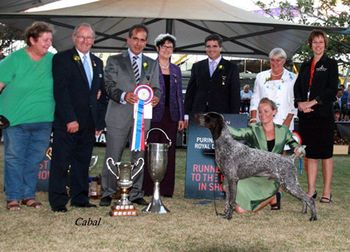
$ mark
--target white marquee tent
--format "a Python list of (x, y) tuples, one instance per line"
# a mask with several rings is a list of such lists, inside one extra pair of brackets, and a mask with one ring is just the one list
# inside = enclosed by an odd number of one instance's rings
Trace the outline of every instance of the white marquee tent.
[(44, 5), (48, 3), (54, 2), (58, 0), (1, 0), (0, 3), (0, 12), (16, 12), (23, 11), (27, 9)]
[(100, 1), (83, 5), (50, 11), (34, 13), (9, 13), (0, 11), (0, 22), (22, 30), (36, 20), (42, 20), (53, 24), (56, 30), (54, 37), (54, 47), (59, 50), (67, 49), (72, 46), (71, 35), (74, 26), (82, 22), (88, 22), (94, 26), (97, 35), (94, 48), (95, 51), (118, 51), (126, 48), (125, 40), (129, 28), (134, 24), (143, 23), (150, 29), (149, 40), (145, 51), (153, 51), (153, 39), (160, 33), (170, 32), (177, 37), (176, 52), (199, 54), (204, 53), (203, 41), (208, 34), (217, 33), (224, 37), (223, 53), (232, 56), (262, 58), (266, 57), (271, 49), (275, 47), (282, 47), (287, 53), (289, 58), (305, 42), (308, 34), (313, 27), (293, 24), (275, 19), (262, 17), (256, 14), (239, 9), (218, 0), (154, 0), (150, 1), (138, 0), (100, 0)]

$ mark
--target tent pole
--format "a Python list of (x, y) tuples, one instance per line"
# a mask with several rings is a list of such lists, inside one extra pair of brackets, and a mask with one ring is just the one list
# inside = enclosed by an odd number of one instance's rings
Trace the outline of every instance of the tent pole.
[(166, 19), (166, 33), (172, 34), (173, 26), (173, 20), (169, 19)]

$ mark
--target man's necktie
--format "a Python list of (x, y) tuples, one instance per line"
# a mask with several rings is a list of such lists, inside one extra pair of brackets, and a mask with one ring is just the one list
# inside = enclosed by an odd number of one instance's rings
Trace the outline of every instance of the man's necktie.
[(138, 56), (133, 56), (133, 61), (132, 66), (135, 76), (136, 84), (139, 84), (140, 80), (140, 73), (137, 62)]
[(210, 78), (212, 76), (215, 70), (216, 66), (216, 62), (215, 61), (211, 61), (210, 64), (210, 70), (209, 68), (210, 72)]
[(86, 75), (88, 80), (89, 86), (89, 88), (91, 88), (92, 78), (91, 74), (91, 70), (89, 62), (86, 55), (84, 55), (83, 58), (83, 64)]

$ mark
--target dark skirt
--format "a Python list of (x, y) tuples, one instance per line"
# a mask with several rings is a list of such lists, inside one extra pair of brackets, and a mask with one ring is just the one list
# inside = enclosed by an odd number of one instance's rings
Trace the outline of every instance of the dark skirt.
[[(151, 122), (151, 128), (160, 128), (165, 131), (165, 132), (171, 140), (172, 144), (168, 151), (168, 159), (167, 170), (163, 180), (160, 184), (160, 193), (162, 196), (171, 197), (173, 196), (175, 183), (175, 156), (176, 144), (177, 128), (178, 122), (174, 122), (171, 118), (169, 109), (166, 106), (163, 118), (160, 122)], [(147, 166), (147, 156), (146, 154), (145, 164), (145, 168), (143, 186), (144, 194), (147, 196), (153, 195), (153, 190), (154, 184), (149, 174)], [(150, 143), (168, 143), (168, 141), (163, 133), (154, 129), (149, 135), (147, 142)]]
[(308, 118), (299, 118), (299, 130), (302, 140), (302, 144), (306, 146), (306, 157), (313, 159), (327, 159), (333, 157), (334, 133), (335, 125), (333, 117), (312, 117)]

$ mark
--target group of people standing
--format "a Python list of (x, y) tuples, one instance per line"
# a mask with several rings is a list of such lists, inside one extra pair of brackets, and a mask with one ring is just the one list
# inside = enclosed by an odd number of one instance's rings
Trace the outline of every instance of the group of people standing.
[[(128, 49), (120, 54), (109, 57), (104, 69), (102, 61), (90, 51), (95, 39), (95, 32), (88, 23), (79, 24), (72, 33), (73, 48), (54, 55), (48, 51), (52, 43), (53, 28), (45, 22), (35, 22), (26, 31), (26, 47), (13, 53), (0, 63), (0, 113), (9, 119), (10, 125), (4, 132), (6, 206), (10, 210), (19, 210), (22, 205), (37, 208), (42, 206), (35, 196), (38, 167), (49, 144), (51, 129), (53, 129), (52, 158), (49, 185), (49, 203), (54, 212), (66, 212), (68, 200), (73, 207), (85, 208), (97, 207), (88, 200), (88, 169), (96, 136), (106, 127), (107, 133), (106, 159), (110, 157), (119, 162), (127, 144), (132, 142), (134, 122), (134, 107), (140, 98), (133, 92), (139, 84), (149, 84), (154, 94), (150, 102), (153, 108), (153, 118), (144, 120), (145, 133), (151, 128), (162, 128), (174, 143), (177, 131), (187, 128), (189, 118), (196, 113), (212, 111), (223, 113), (238, 114), (240, 110), (240, 93), (239, 70), (235, 64), (223, 58), (221, 54), (223, 39), (217, 34), (209, 35), (204, 42), (208, 59), (194, 63), (184, 100), (182, 92), (182, 75), (179, 67), (170, 61), (176, 45), (176, 38), (170, 34), (161, 34), (154, 40), (158, 57), (155, 61), (142, 53), (148, 41), (148, 28), (142, 24), (131, 26), (126, 41)], [(251, 101), (249, 128), (241, 130), (232, 129), (232, 136), (239, 139), (251, 139), (251, 147), (282, 153), (285, 144), (289, 144), (300, 155), (299, 145), (294, 141), (288, 128), (293, 129), (293, 119), (298, 109), (299, 127), (306, 150), (308, 182), (308, 195), (315, 197), (316, 188), (317, 160), (322, 159), (325, 181), (321, 202), (331, 202), (330, 182), (333, 168), (332, 151), (332, 136), (334, 124), (332, 106), (337, 86), (337, 63), (324, 55), (328, 37), (321, 31), (312, 31), (308, 42), (315, 55), (310, 61), (303, 64), (298, 77), (284, 68), (287, 57), (283, 49), (275, 48), (269, 54), (271, 69), (258, 74)], [(144, 168), (134, 179), (129, 195), (132, 202), (141, 205), (148, 205), (144, 197), (153, 193), (153, 183)], [(173, 197), (175, 181), (175, 144), (169, 150), (167, 172), (160, 188), (161, 196)], [(104, 165), (102, 172), (102, 196), (99, 206), (109, 206), (117, 189), (116, 179)], [(265, 205), (269, 198), (273, 207), (279, 202), (278, 185), (270, 184), (267, 194), (259, 197)], [(257, 201), (252, 194), (240, 197), (247, 197), (239, 205), (247, 210), (255, 210), (248, 201)], [(163, 134), (156, 131), (150, 135), (149, 141), (162, 142), (167, 141)], [(131, 151), (131, 163), (135, 162), (145, 154), (141, 151)], [(240, 188), (254, 187), (259, 189), (256, 183), (250, 182)]]
[(350, 89), (350, 85), (348, 85), (346, 89), (344, 85), (340, 85), (340, 86), (337, 91), (336, 100), (333, 105), (334, 109), (335, 117), (335, 121), (349, 121), (350, 119), (350, 95), (349, 97)]

